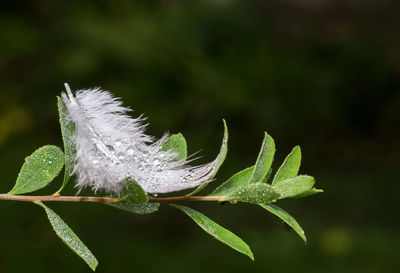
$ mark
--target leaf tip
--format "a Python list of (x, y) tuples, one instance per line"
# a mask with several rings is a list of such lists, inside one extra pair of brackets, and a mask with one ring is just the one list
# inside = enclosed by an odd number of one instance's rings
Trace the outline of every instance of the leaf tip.
[(93, 265), (88, 266), (93, 270), (91, 271), (95, 272), (96, 271), (98, 264), (97, 259), (96, 261), (97, 262)]
[(255, 259), (253, 253), (250, 251), (247, 255), (254, 263)]
[(224, 128), (227, 127), (227, 124), (225, 119), (223, 117), (222, 121), (223, 121)]
[(305, 246), (307, 243), (307, 238), (303, 229), (302, 228), (299, 235), (304, 242)]
[(225, 141), (225, 138), (227, 142), (228, 138), (228, 129), (227, 124), (225, 119), (222, 119), (223, 123), (224, 130), (224, 134), (223, 138)]

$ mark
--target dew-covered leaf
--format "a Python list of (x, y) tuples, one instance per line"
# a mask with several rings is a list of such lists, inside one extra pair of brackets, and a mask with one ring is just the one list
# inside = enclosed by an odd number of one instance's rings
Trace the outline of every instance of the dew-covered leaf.
[(38, 149), (31, 155), (26, 158), (24, 163), (18, 176), (16, 183), (14, 187), (8, 194), (20, 194), (32, 192), (40, 189), (46, 186), (56, 177), (63, 167), (64, 163), (64, 154), (60, 148), (56, 146), (51, 145), (47, 145), (42, 147)]
[(216, 239), (229, 246), (235, 250), (246, 255), (254, 260), (253, 255), (248, 245), (241, 239), (230, 231), (224, 228), (207, 217), (203, 214), (199, 212), (188, 207), (174, 204), (171, 204), (171, 206), (178, 208), (191, 218), (205, 231)]
[(121, 194), (120, 202), (137, 203), (135, 204), (146, 203), (147, 201), (147, 197), (146, 193), (140, 185), (133, 179), (129, 177), (125, 179), (124, 180), (124, 186), (122, 191)]
[(57, 193), (61, 192), (64, 187), (66, 186), (69, 181), (72, 174), (74, 168), (74, 164), (76, 156), (76, 149), (74, 140), (75, 130), (75, 125), (69, 117), (69, 113), (67, 108), (63, 100), (59, 97), (57, 97), (58, 103), (59, 119), (64, 146), (65, 162), (65, 171), (63, 183), (61, 187)]
[(280, 199), (298, 196), (312, 189), (313, 186), (315, 182), (314, 178), (310, 176), (306, 175), (300, 175), (293, 178), (286, 179), (281, 181), (277, 182), (272, 186), (274, 190), (280, 194)]
[(268, 183), (269, 178), (270, 178), (273, 171), (273, 169), (274, 168), (270, 167), (267, 173), (264, 178), (263, 178), (261, 182), (266, 183)]
[(161, 204), (157, 203), (146, 203), (138, 204), (122, 202), (118, 202), (120, 203), (107, 203), (107, 205), (126, 211), (136, 214), (150, 214), (155, 212), (158, 211), (159, 205)]
[(320, 193), (325, 192), (321, 189), (319, 189), (313, 188), (301, 194), (294, 196), (294, 198), (302, 198), (306, 197)]
[(275, 152), (275, 144), (273, 138), (265, 132), (265, 136), (257, 159), (253, 173), (250, 180), (251, 183), (255, 183), (263, 181), (263, 180), (267, 174), (272, 164)]
[(201, 191), (206, 187), (208, 186), (208, 183), (203, 183), (205, 184), (202, 184), (196, 188), (196, 189), (189, 193), (185, 195), (185, 196), (189, 197), (196, 194)]
[(299, 146), (295, 146), (291, 152), (286, 158), (283, 163), (279, 168), (275, 175), (274, 180), (273, 178), (272, 185), (273, 185), (277, 182), (290, 178), (295, 177), (298, 173), (300, 167), (301, 159), (301, 150)]
[(306, 243), (306, 238), (305, 234), (303, 230), (296, 220), (291, 215), (281, 208), (275, 205), (271, 204), (260, 204), (260, 206), (267, 210), (278, 217), (291, 227)]
[(174, 134), (170, 136), (168, 140), (164, 143), (161, 150), (164, 151), (169, 151), (167, 150), (173, 151), (173, 152), (178, 154), (176, 160), (181, 160), (186, 158), (187, 156), (187, 145), (186, 141), (184, 137), (181, 133), (177, 133), (179, 134)]
[(43, 207), (54, 230), (61, 240), (86, 262), (93, 271), (97, 268), (98, 262), (94, 255), (92, 253), (78, 237), (62, 219), (52, 210), (40, 202), (36, 203), (42, 207)]
[[(222, 165), (226, 157), (228, 150), (228, 129), (226, 123), (226, 122), (223, 118), (224, 132), (223, 138), (219, 153), (217, 157), (213, 162), (214, 166), (212, 171), (213, 173), (210, 179), (214, 178), (217, 173), (219, 169)], [(205, 188), (208, 184), (209, 183), (204, 183), (188, 194), (185, 196), (191, 196), (199, 192)]]
[(261, 203), (266, 203), (274, 201), (279, 198), (279, 194), (273, 189), (271, 185), (264, 183), (258, 182), (260, 183), (252, 183), (244, 185), (240, 187), (234, 192), (225, 198), (224, 201), (237, 201), (260, 204)]
[(211, 196), (227, 196), (231, 194), (237, 190), (240, 187), (250, 182), (250, 178), (254, 170), (254, 166), (247, 168), (235, 174), (225, 182), (215, 189), (210, 195)]

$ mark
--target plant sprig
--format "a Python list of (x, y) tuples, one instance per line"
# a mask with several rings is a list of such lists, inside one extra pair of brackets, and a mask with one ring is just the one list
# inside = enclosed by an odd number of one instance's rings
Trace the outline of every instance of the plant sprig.
[[(58, 147), (51, 145), (43, 146), (26, 158), (14, 186), (11, 191), (6, 194), (0, 194), (0, 200), (7, 200), (33, 202), (43, 208), (53, 228), (62, 241), (87, 263), (91, 269), (95, 270), (98, 264), (97, 259), (79, 238), (55, 212), (42, 203), (47, 202), (90, 202), (103, 203), (127, 211), (138, 214), (146, 214), (156, 212), (161, 204), (166, 204), (178, 209), (187, 215), (205, 231), (218, 240), (254, 260), (254, 256), (247, 244), (235, 234), (216, 223), (201, 213), (188, 207), (176, 204), (177, 202), (190, 201), (227, 202), (233, 204), (240, 202), (256, 204), (273, 214), (286, 223), (306, 242), (306, 237), (304, 231), (295, 219), (287, 212), (274, 204), (279, 200), (286, 198), (300, 198), (312, 195), (323, 191), (313, 187), (315, 182), (313, 177), (306, 175), (298, 175), (301, 161), (301, 151), (299, 146), (294, 147), (277, 171), (269, 185), (268, 180), (271, 173), (271, 167), (275, 152), (275, 143), (272, 137), (266, 133), (258, 156), (255, 165), (238, 172), (215, 189), (209, 195), (203, 196), (195, 195), (204, 189), (207, 183), (203, 184), (190, 193), (182, 196), (156, 197), (147, 194), (135, 180), (129, 177), (124, 180), (124, 188), (119, 196), (64, 196), (60, 194), (73, 176), (74, 161), (76, 156), (76, 149), (70, 137), (75, 134), (75, 126), (68, 117), (68, 111), (62, 99), (58, 98), (58, 107), (64, 146), (64, 152)], [(187, 146), (185, 138), (180, 133), (171, 136), (164, 144), (163, 149), (171, 150), (179, 155), (177, 159), (181, 160), (187, 157)], [(65, 167), (63, 183), (59, 190), (54, 195), (40, 196), (33, 196), (23, 195), (46, 187), (61, 171)], [(224, 120), (224, 135), (220, 151), (217, 160), (217, 171), (221, 166), (227, 154), (228, 130)]]

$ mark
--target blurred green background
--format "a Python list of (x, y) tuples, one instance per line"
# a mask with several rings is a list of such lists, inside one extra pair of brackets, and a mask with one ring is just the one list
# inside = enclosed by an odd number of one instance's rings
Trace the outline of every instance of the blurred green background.
[[(273, 168), (277, 168), (293, 146), (299, 144), (304, 152), (301, 173), (313, 175), (325, 193), (305, 199), (281, 201), (280, 205), (296, 217), (305, 230), (309, 240), (307, 246), (292, 232), (288, 232), (279, 220), (256, 206), (240, 205), (192, 204), (220, 224), (232, 230), (250, 244), (255, 255), (255, 262), (212, 239), (179, 211), (164, 206), (155, 214), (142, 216), (130, 214), (98, 204), (49, 204), (73, 228), (99, 259), (98, 272), (342, 272), (400, 272), (398, 195), (400, 188), (398, 175), (400, 146), (400, 69), (399, 2), (394, 0), (344, 1), (325, 0), (245, 1), (219, 0), (197, 1), (172, 0), (156, 1), (62, 1), (37, 0), (4, 2), (0, 9), (0, 148), (1, 193), (11, 190), (25, 156), (43, 144), (62, 145), (58, 122), (56, 99), (66, 81), (75, 89), (99, 86), (112, 92), (135, 110), (134, 115), (145, 114), (150, 122), (149, 133), (159, 137), (166, 131), (183, 133), (188, 140), (190, 153), (201, 150), (202, 157), (197, 163), (209, 161), (217, 154), (223, 131), (221, 118), (227, 119), (230, 132), (229, 155), (211, 189), (237, 171), (254, 164), (265, 129), (276, 139), (277, 153)], [(39, 207), (25, 203), (0, 201), (0, 272), (90, 272), (89, 268), (57, 238)], [(62, 182), (59, 177), (49, 188), (39, 192), (45, 194), (54, 192)], [(71, 183), (64, 194), (76, 193)]]

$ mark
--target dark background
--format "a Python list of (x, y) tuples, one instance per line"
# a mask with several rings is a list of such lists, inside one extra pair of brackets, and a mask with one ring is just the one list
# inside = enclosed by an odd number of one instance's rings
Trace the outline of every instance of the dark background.
[[(134, 215), (98, 204), (50, 204), (78, 234), (100, 260), (98, 272), (362, 272), (400, 272), (399, 204), (400, 68), (399, 2), (394, 0), (331, 0), (239, 1), (219, 0), (197, 1), (97, 1), (93, 3), (82, 1), (44, 1), (9, 1), (0, 7), (0, 169), (1, 175), (0, 192), (8, 192), (12, 187), (25, 157), (44, 144), (62, 145), (57, 116), (56, 99), (66, 81), (75, 89), (99, 86), (112, 92), (135, 110), (134, 115), (145, 114), (151, 124), (147, 132), (159, 137), (166, 131), (183, 133), (188, 140), (190, 153), (201, 150), (201, 163), (210, 160), (217, 154), (223, 131), (221, 118), (226, 118), (230, 130), (229, 155), (215, 182), (205, 193), (237, 171), (254, 163), (265, 129), (275, 138), (277, 149), (275, 170), (294, 145), (300, 144), (303, 154), (301, 173), (313, 175), (325, 193), (301, 200), (284, 200), (279, 204), (296, 217), (305, 230), (309, 240), (307, 246), (292, 232), (286, 231), (279, 220), (256, 206), (242, 205), (192, 204), (198, 209), (222, 225), (232, 230), (250, 244), (255, 255), (255, 262), (212, 239), (180, 212), (164, 206), (153, 215)], [(0, 272), (90, 272), (89, 268), (57, 238), (39, 207), (25, 203), (0, 201)], [(39, 194), (53, 193), (62, 182), (59, 178)], [(64, 194), (76, 193), (71, 183)]]

